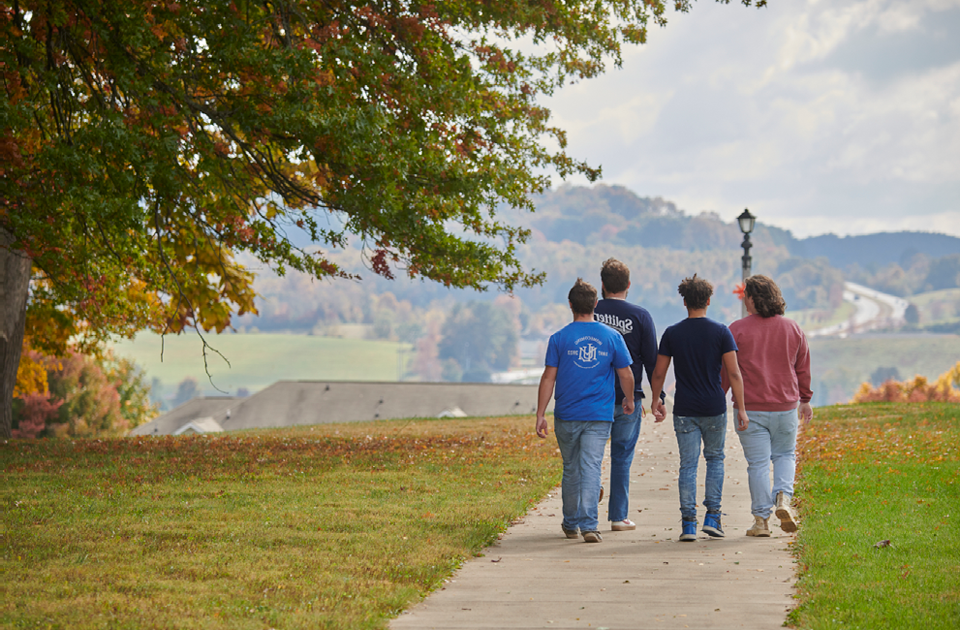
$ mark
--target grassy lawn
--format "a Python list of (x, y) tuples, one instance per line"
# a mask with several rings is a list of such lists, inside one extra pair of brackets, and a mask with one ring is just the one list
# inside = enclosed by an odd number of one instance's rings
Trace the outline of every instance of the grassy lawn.
[(960, 409), (960, 405), (943, 403), (892, 404), (875, 403), (818, 409), (814, 422), (802, 437), (798, 446), (800, 462), (797, 491), (802, 523), (795, 549), (801, 568), (798, 592), (801, 604), (791, 614), (789, 622), (803, 629), (852, 628), (893, 628), (954, 629), (960, 627)]
[[(215, 386), (233, 395), (241, 386), (254, 393), (280, 380), (399, 381), (398, 362), (399, 357), (409, 360), (412, 356), (408, 345), (395, 342), (299, 335), (257, 333), (241, 334), (207, 335), (208, 343), (219, 351), (229, 362), (214, 354), (208, 356), (209, 369)], [(202, 390), (216, 393), (204, 371), (202, 342), (195, 334), (169, 335), (163, 339), (162, 362), (160, 335), (142, 332), (133, 340), (119, 340), (113, 345), (117, 354), (132, 359), (146, 371), (148, 379), (157, 378), (169, 389), (188, 376), (196, 378)]]
[(1, 444), (3, 581), (0, 628), (235, 628), (383, 628), (391, 617), (439, 585), (466, 558), (478, 552), (559, 482), (560, 462), (554, 441), (535, 438), (531, 416), (511, 418), (397, 421), (335, 425), (193, 437), (98, 440), (12, 441)]

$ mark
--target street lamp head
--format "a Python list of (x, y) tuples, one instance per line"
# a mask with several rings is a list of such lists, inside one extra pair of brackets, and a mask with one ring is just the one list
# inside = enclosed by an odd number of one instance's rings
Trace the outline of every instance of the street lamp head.
[(748, 209), (745, 209), (741, 215), (737, 219), (741, 232), (745, 234), (750, 234), (753, 230), (755, 225), (756, 217), (751, 214)]

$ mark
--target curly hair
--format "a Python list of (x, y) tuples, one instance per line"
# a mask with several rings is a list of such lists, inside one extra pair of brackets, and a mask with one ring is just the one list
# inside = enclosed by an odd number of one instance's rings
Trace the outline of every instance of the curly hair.
[(597, 302), (597, 291), (592, 285), (579, 278), (569, 292), (568, 297), (573, 312), (578, 315), (588, 315), (593, 313)]
[(785, 314), (786, 303), (777, 284), (770, 278), (764, 275), (753, 275), (745, 280), (744, 296), (752, 298), (757, 314), (764, 318)]
[(610, 258), (603, 263), (601, 271), (601, 279), (603, 290), (607, 293), (617, 294), (627, 290), (630, 282), (630, 271), (626, 264), (614, 258)]
[(696, 273), (691, 277), (685, 278), (680, 284), (678, 288), (678, 292), (683, 298), (687, 307), (692, 310), (699, 310), (707, 307), (710, 298), (713, 292), (713, 287), (711, 283), (704, 279), (698, 278)]

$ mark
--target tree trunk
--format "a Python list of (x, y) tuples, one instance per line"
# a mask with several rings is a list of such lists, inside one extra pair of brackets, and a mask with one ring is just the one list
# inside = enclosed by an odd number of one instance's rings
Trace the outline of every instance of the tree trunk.
[(23, 252), (9, 249), (15, 238), (5, 229), (0, 226), (0, 439), (7, 439), (11, 437), (12, 427), (12, 395), (16, 380), (23, 342), (26, 307), (31, 267), (31, 259)]

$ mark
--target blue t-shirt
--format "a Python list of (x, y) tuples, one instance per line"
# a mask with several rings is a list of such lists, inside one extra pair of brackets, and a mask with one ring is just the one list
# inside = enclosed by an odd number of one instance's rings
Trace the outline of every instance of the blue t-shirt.
[[(631, 367), (634, 375), (635, 385), (635, 400), (638, 404), (643, 395), (641, 379), (645, 368), (649, 380), (654, 370), (657, 359), (657, 342), (655, 325), (648, 311), (641, 307), (620, 299), (601, 299), (595, 307), (594, 319), (615, 329), (622, 335), (634, 362)], [(616, 403), (621, 404), (624, 396), (620, 386), (619, 379), (615, 379), (616, 395)]]
[(596, 322), (572, 322), (550, 337), (544, 365), (557, 368), (554, 412), (555, 418), (565, 421), (601, 421), (612, 422), (614, 413), (616, 369), (627, 367), (633, 362), (622, 336), (610, 327)]
[(688, 318), (669, 327), (664, 331), (659, 347), (658, 354), (673, 358), (675, 376), (677, 381), (673, 415), (700, 417), (722, 415), (726, 410), (726, 397), (721, 385), (722, 356), (727, 352), (736, 351), (737, 347), (732, 334), (726, 326), (709, 318)]

